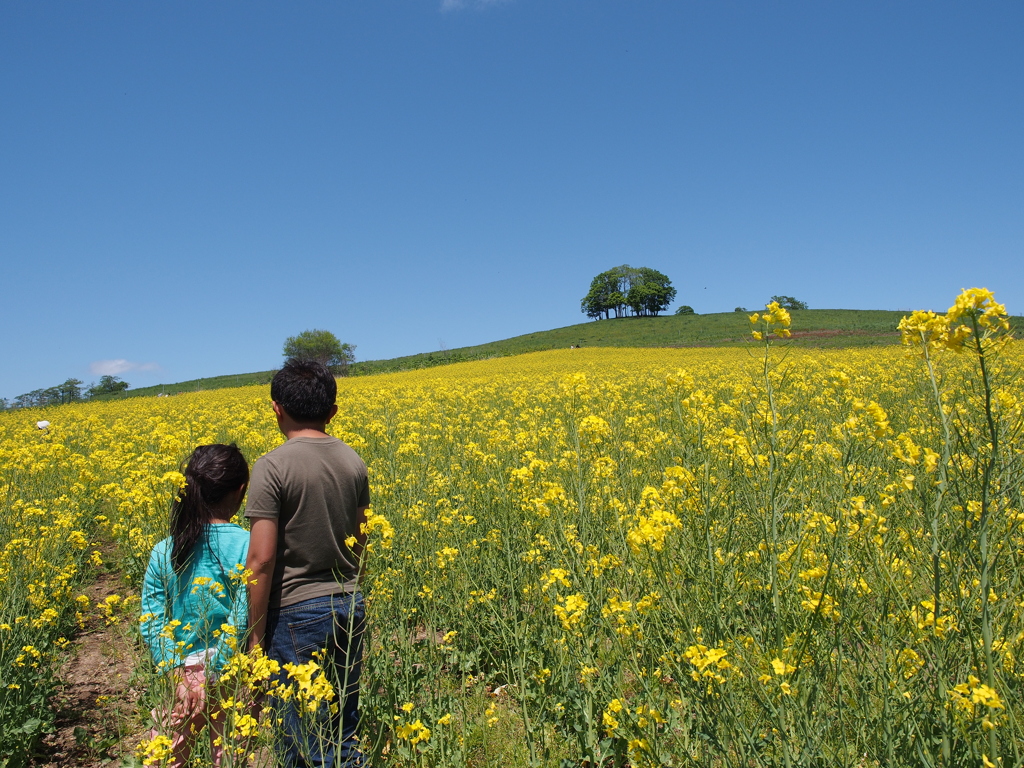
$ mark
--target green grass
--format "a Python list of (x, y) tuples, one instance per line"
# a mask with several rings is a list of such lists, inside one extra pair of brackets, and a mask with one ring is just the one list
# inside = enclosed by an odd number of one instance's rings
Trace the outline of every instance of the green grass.
[[(528, 334), (479, 345), (388, 359), (357, 362), (350, 367), (350, 375), (370, 375), (568, 347), (572, 345), (618, 347), (669, 347), (732, 346), (749, 343), (748, 313), (730, 312), (701, 315), (631, 318), (591, 321), (556, 329)], [(900, 343), (896, 325), (907, 312), (878, 310), (803, 310), (792, 312), (793, 345), (804, 347), (857, 347)], [(121, 395), (109, 396), (103, 399), (176, 393), (269, 383), (274, 370), (233, 375), (227, 375), (133, 389)], [(1024, 332), (1024, 317), (1011, 318), (1015, 332)]]
[(170, 395), (185, 392), (237, 387), (258, 384), (268, 384), (273, 376), (274, 371), (259, 372), (202, 378), (170, 384), (162, 384), (146, 387), (135, 388), (123, 393), (96, 396), (93, 400), (115, 400), (127, 397), (146, 396), (155, 396), (162, 393)]

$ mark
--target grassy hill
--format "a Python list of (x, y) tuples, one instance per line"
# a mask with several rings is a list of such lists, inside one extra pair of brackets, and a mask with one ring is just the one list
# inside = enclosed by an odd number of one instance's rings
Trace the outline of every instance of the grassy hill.
[[(350, 367), (350, 375), (366, 375), (436, 366), (465, 361), (512, 355), (571, 346), (647, 347), (729, 346), (749, 343), (748, 313), (731, 312), (700, 315), (633, 318), (593, 321), (519, 336), (479, 345), (388, 359), (357, 362)], [(906, 312), (877, 310), (803, 310), (793, 312), (793, 336), (789, 344), (806, 347), (844, 347), (894, 344), (900, 342), (896, 326)], [(268, 383), (274, 371), (220, 376), (129, 390), (124, 396), (145, 396)], [(1016, 332), (1024, 331), (1024, 318), (1016, 317), (1012, 320)]]

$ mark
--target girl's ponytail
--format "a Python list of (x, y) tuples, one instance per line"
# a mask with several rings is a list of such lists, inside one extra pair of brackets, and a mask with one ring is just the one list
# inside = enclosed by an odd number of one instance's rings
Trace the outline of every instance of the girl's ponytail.
[(214, 518), (217, 506), (230, 494), (249, 481), (248, 463), (235, 445), (214, 444), (197, 447), (190, 457), (183, 473), (186, 480), (186, 486), (180, 492), (172, 505), (170, 526), (173, 543), (171, 555), (172, 566), (175, 572), (181, 572), (186, 566), (193, 551), (204, 535), (206, 525)]

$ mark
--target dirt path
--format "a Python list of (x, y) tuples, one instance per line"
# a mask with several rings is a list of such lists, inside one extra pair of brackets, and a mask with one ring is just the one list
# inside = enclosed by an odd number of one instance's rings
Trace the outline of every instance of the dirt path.
[[(130, 757), (122, 762), (121, 755), (130, 756), (139, 740), (141, 727), (138, 716), (140, 690), (134, 680), (138, 648), (133, 639), (132, 627), (123, 623), (110, 625), (95, 612), (84, 628), (67, 647), (68, 656), (59, 672), (60, 684), (51, 702), (56, 714), (55, 732), (45, 736), (39, 752), (30, 764), (34, 768), (63, 768), (67, 766), (94, 768), (134, 764)], [(84, 592), (94, 606), (112, 594), (124, 595), (122, 582), (115, 574), (103, 574)]]

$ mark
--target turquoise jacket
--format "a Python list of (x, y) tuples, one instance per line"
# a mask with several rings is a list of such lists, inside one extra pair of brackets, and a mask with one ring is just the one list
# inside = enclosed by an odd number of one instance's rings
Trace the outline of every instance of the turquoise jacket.
[(140, 626), (143, 637), (149, 647), (154, 663), (164, 670), (180, 666), (187, 656), (210, 649), (213, 655), (208, 664), (215, 669), (221, 669), (234, 652), (234, 647), (243, 648), (248, 615), (247, 589), (243, 575), (249, 541), (249, 533), (234, 523), (208, 524), (182, 573), (175, 574), (171, 561), (173, 541), (170, 536), (158, 543), (153, 549), (143, 582)]

